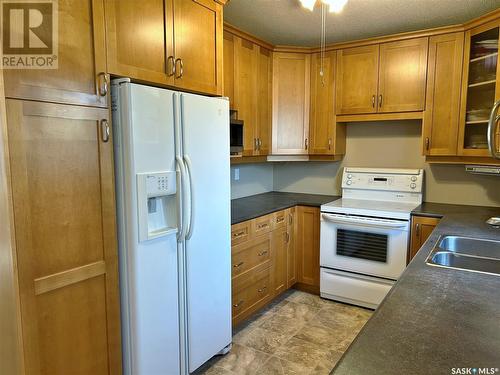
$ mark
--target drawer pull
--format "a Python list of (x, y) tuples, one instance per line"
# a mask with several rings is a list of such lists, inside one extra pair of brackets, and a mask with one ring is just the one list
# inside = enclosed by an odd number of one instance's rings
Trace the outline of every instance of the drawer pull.
[(262, 224), (258, 224), (258, 229), (260, 229), (268, 227), (268, 223), (264, 223)]
[(244, 300), (239, 301), (238, 303), (234, 304), (233, 305), (234, 308), (236, 308), (240, 306), (244, 303)]
[(242, 236), (247, 232), (243, 231), (239, 231), (241, 232), (236, 232), (232, 234), (233, 238), (237, 238)]
[(293, 221), (293, 217), (292, 214), (289, 214), (289, 224), (291, 225)]
[(232, 266), (235, 268), (238, 268), (244, 264), (244, 262), (241, 262)]
[(268, 252), (268, 250), (265, 250), (259, 253), (258, 254), (259, 257), (262, 256), (266, 255)]
[(265, 291), (266, 289), (267, 291), (267, 286), (265, 286), (259, 289), (258, 290), (259, 293), (261, 293)]
[(283, 217), (278, 217), (276, 221), (277, 223), (281, 223), (284, 222), (285, 218)]

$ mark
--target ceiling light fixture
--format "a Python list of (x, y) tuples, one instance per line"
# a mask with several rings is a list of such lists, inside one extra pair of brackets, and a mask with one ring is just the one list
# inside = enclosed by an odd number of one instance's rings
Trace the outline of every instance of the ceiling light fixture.
[(303, 7), (310, 10), (311, 11), (313, 11), (316, 4), (324, 5), (328, 6), (330, 12), (332, 12), (339, 13), (347, 2), (349, 0), (299, 0)]

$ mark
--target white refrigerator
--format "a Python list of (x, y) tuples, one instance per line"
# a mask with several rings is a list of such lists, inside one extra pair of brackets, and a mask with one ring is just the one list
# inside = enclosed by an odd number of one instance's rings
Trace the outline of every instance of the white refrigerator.
[(116, 183), (124, 373), (130, 375), (174, 375), (191, 373), (213, 356), (226, 353), (231, 347), (230, 191), (229, 132), (229, 104), (225, 98), (212, 98), (131, 83), (127, 78), (112, 81), (112, 101)]

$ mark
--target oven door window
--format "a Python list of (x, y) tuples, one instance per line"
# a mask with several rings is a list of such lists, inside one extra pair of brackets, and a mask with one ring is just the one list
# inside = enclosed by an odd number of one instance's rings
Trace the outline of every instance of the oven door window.
[(385, 263), (387, 262), (388, 244), (388, 235), (384, 234), (356, 231), (338, 228), (337, 231), (336, 254), (349, 257)]

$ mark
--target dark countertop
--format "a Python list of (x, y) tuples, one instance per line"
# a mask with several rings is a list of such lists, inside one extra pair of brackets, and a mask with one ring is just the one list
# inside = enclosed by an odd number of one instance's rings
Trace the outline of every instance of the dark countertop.
[(323, 204), (339, 199), (341, 196), (323, 195), (298, 193), (276, 192), (269, 192), (231, 200), (231, 225), (248, 220), (270, 213), (292, 207), (296, 205), (313, 206), (319, 207)]
[(494, 229), (484, 223), (487, 218), (500, 215), (500, 208), (424, 203), (413, 212), (417, 215), (425, 215), (442, 217), (437, 227), (406, 269), (400, 278), (333, 370), (332, 374), (338, 375), (347, 374), (393, 375), (410, 374), (451, 374), (454, 367), (500, 368), (500, 276), (427, 266), (425, 260), (440, 236), (446, 234), (453, 234), (500, 240), (500, 229)]

